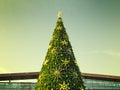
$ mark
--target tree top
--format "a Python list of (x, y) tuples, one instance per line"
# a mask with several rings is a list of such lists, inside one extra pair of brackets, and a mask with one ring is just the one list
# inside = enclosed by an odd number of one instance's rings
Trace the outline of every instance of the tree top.
[(62, 12), (60, 10), (58, 13), (58, 18), (61, 17), (62, 17)]

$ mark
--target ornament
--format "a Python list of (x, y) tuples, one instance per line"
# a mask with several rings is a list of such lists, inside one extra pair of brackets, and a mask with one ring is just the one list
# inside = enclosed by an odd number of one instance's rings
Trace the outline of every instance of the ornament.
[(59, 70), (55, 70), (53, 74), (54, 74), (55, 77), (59, 77), (60, 75), (60, 71)]
[(58, 81), (59, 78), (61, 78), (61, 71), (60, 67), (53, 69), (51, 73), (52, 73), (55, 81)]
[(70, 61), (66, 59), (65, 60), (61, 60), (64, 65), (66, 66)]
[(45, 86), (48, 84), (44, 83), (44, 87)]
[(38, 80), (41, 81), (45, 75), (43, 73), (39, 75)]
[(51, 52), (53, 54), (55, 54), (56, 53), (56, 49), (54, 47)]
[(63, 56), (63, 54), (60, 54), (60, 56)]
[(52, 47), (53, 46), (49, 45), (48, 49), (51, 49)]
[(56, 39), (56, 35), (53, 35), (52, 39), (50, 40), (53, 41)]
[(57, 26), (56, 29), (57, 30), (62, 30), (62, 27), (61, 26)]
[(60, 42), (62, 43), (60, 44), (64, 45), (67, 45), (69, 43), (65, 40), (64, 40)]
[(74, 71), (72, 74), (73, 78), (73, 79), (77, 79), (78, 77), (78, 73)]
[(63, 83), (64, 84), (59, 84), (60, 86), (60, 90), (69, 90), (70, 88), (68, 85), (70, 84), (66, 84), (64, 80)]
[(47, 65), (49, 61), (50, 60), (46, 59), (43, 64), (43, 65)]
[(79, 75), (75, 69), (71, 69), (70, 72), (70, 74), (69, 74), (72, 78), (72, 79), (76, 81), (77, 79), (78, 81), (78, 77)]

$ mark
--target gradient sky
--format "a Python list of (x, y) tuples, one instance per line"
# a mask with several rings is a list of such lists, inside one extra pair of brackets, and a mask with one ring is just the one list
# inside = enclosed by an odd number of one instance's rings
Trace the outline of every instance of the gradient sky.
[(90, 73), (102, 74), (111, 75), (120, 75), (120, 0), (0, 0), (0, 73), (4, 73), (27, 72), (35, 72), (40, 71), (44, 59), (46, 55), (47, 49), (57, 20), (57, 12), (61, 10), (63, 14), (62, 18), (63, 18), (64, 25), (69, 36), (69, 39), (72, 45), (74, 53), (81, 71), (81, 72)]

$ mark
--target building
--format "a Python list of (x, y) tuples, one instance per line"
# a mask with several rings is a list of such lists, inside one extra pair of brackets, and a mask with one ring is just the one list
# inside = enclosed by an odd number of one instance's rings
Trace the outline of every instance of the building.
[[(33, 79), (37, 79), (37, 78), (39, 74), (39, 72), (30, 72), (26, 73), (18, 73), (4, 74), (0, 74), (0, 90), (34, 90), (34, 88), (36, 84), (36, 82), (31, 82), (33, 81), (29, 82), (11, 82), (14, 80), (26, 80)], [(86, 85), (86, 90), (120, 90), (120, 76), (116, 76), (104, 75), (96, 74), (82, 73), (82, 75), (84, 82), (85, 87)]]

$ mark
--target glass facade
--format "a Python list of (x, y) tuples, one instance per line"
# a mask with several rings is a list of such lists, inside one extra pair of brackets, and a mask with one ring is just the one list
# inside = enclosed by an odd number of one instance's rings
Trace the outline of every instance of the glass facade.
[(35, 84), (36, 86), (36, 83), (28, 82), (0, 82), (0, 90), (34, 90)]
[[(84, 79), (86, 78), (82, 79), (84, 80), (84, 85), (86, 86), (86, 90), (120, 90), (120, 82), (111, 81), (103, 80), (88, 79)], [(34, 90), (34, 88), (36, 84), (34, 81), (34, 83), (32, 82), (0, 82), (0, 90)]]
[(86, 90), (120, 90), (120, 82), (111, 81), (103, 80), (87, 79), (84, 79), (84, 85), (86, 86)]

